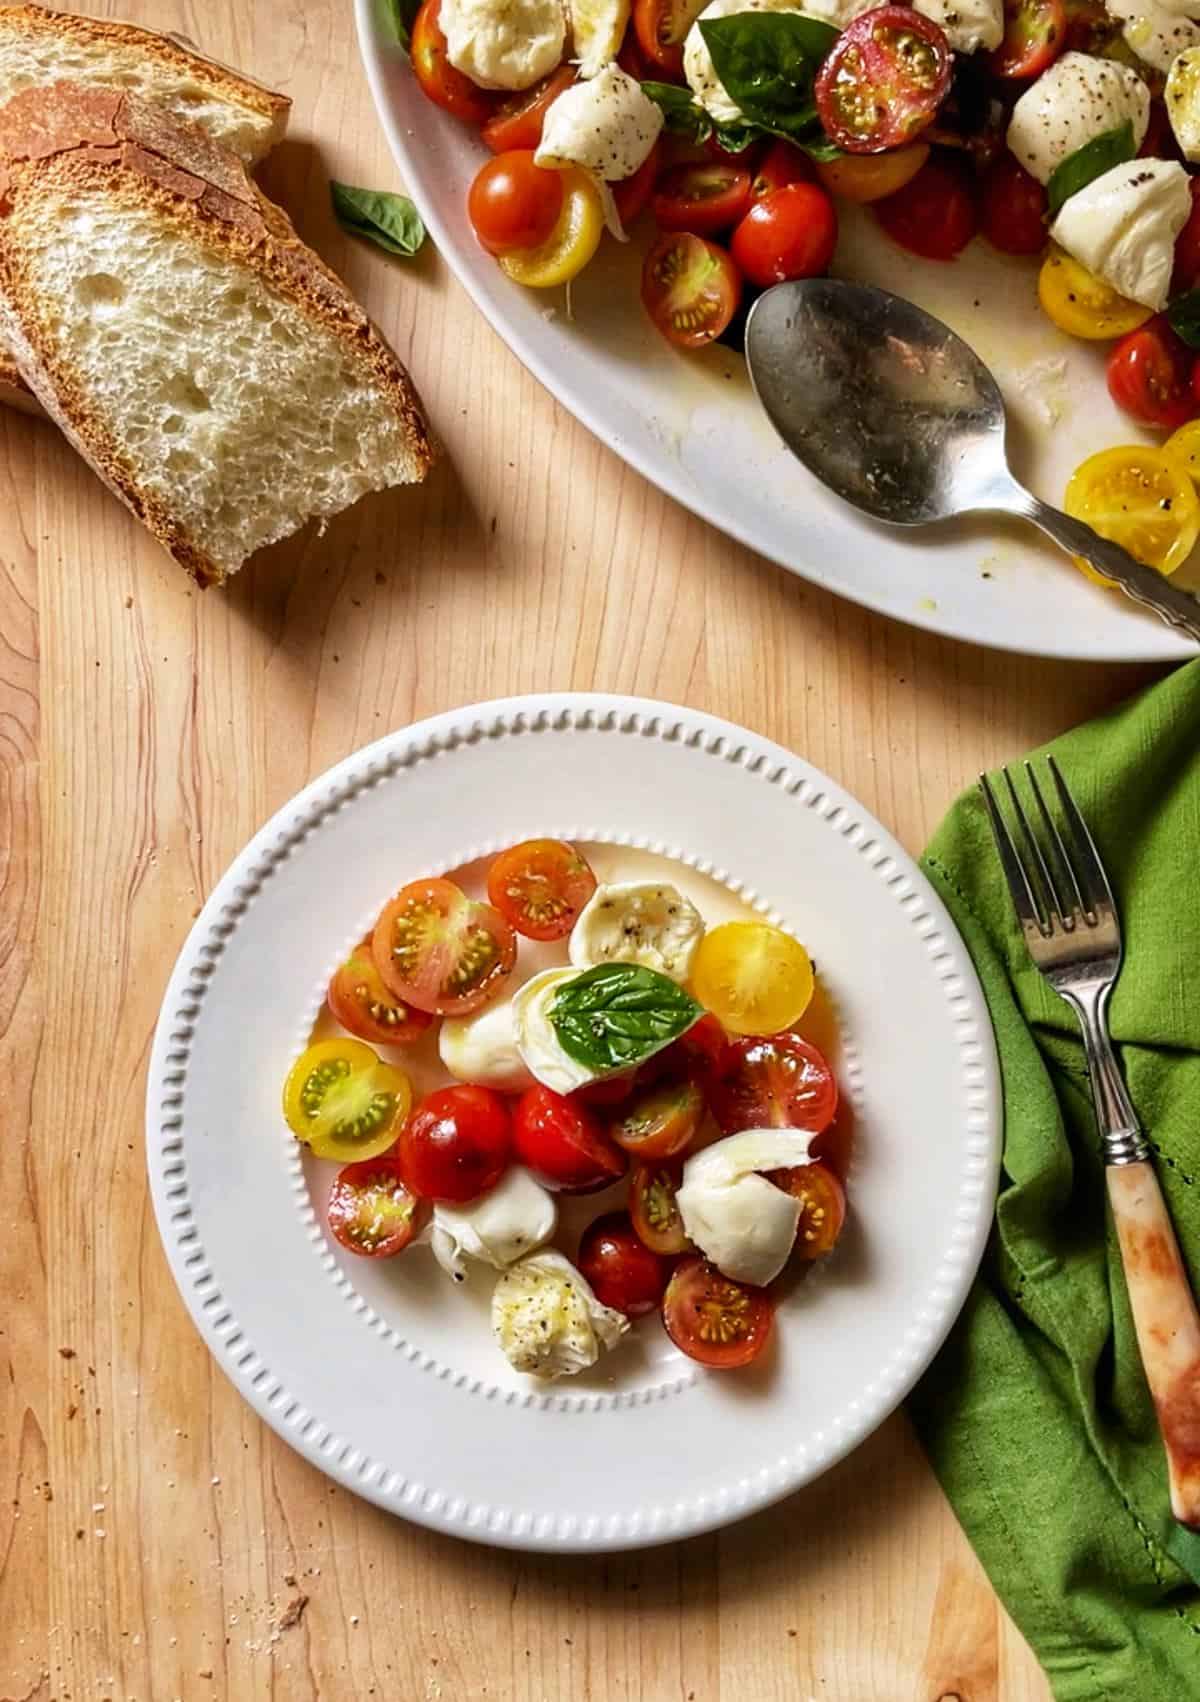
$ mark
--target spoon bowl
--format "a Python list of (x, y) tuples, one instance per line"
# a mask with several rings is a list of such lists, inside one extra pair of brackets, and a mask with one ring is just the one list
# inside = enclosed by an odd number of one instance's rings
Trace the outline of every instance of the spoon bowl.
[(1084, 524), (1041, 502), (1017, 482), (1008, 467), (1005, 448), (1006, 417), (1003, 397), (989, 369), (955, 332), (918, 306), (873, 286), (833, 279), (809, 279), (780, 284), (766, 291), (750, 309), (744, 340), (753, 388), (780, 437), (806, 468), (838, 497), (880, 522), (907, 527), (925, 525), (975, 511), (1010, 513), (1032, 521), (1072, 555), (1081, 556), (1131, 597), (1176, 629), (1200, 640), (1200, 603)]

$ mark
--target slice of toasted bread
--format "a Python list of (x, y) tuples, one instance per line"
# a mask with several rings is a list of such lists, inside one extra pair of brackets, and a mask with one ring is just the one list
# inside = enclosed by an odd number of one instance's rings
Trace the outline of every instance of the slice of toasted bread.
[(397, 357), (336, 276), (302, 243), (286, 217), (257, 190), (240, 162), (196, 126), (180, 123), (140, 96), (65, 83), (17, 95), (0, 113), (0, 323), (35, 394), (101, 476), (202, 585), (222, 580), (256, 549), (347, 506), (365, 492), (424, 478), (433, 447), (418, 397)]
[[(134, 90), (179, 116), (192, 119), (251, 165), (260, 160), (286, 133), (291, 100), (202, 54), (182, 37), (164, 35), (130, 24), (57, 12), (34, 4), (0, 5), (0, 106), (22, 90), (66, 80)], [(41, 410), (6, 348), (0, 343), (0, 401), (38, 414)]]

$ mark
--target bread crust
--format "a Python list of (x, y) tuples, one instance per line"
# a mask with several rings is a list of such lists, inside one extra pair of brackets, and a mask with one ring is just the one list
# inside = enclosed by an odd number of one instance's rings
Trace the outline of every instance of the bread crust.
[(271, 129), (257, 158), (261, 158), (284, 136), (292, 104), (290, 98), (200, 52), (186, 37), (151, 31), (130, 23), (85, 17), (56, 11), (34, 4), (0, 5), (0, 31), (10, 29), (23, 33), (40, 33), (76, 41), (81, 45), (110, 44), (132, 47), (160, 63), (202, 81), (229, 104), (246, 108), (269, 122)]
[(44, 197), (51, 202), (82, 190), (102, 192), (111, 203), (154, 212), (203, 250), (241, 263), (344, 345), (349, 356), (362, 364), (395, 409), (420, 479), (432, 464), (434, 448), (417, 393), (399, 359), (341, 281), (298, 236), (286, 215), (261, 194), (238, 159), (193, 125), (182, 123), (137, 95), (62, 82), (48, 89), (25, 90), (0, 110), (0, 329), (8, 334), (21, 371), (40, 402), (109, 485), (202, 586), (218, 582), (226, 575), (184, 532), (160, 498), (142, 489), (103, 421), (99, 419), (44, 322), (37, 291), (25, 265), (16, 228), (22, 212)]

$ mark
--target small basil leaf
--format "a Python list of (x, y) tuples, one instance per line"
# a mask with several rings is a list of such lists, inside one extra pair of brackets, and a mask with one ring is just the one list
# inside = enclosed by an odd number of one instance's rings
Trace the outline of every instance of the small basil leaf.
[(1194, 349), (1200, 349), (1200, 287), (1189, 291), (1170, 304), (1167, 310), (1168, 321), (1175, 332), (1185, 344)]
[(758, 126), (746, 124), (739, 125), (724, 125), (716, 127), (714, 131), (715, 140), (723, 151), (735, 155), (742, 153), (764, 133)]
[(1134, 158), (1136, 149), (1131, 121), (1127, 120), (1122, 124), (1095, 137), (1064, 159), (1054, 171), (1047, 184), (1048, 217), (1054, 218), (1067, 200), (1109, 170)]
[(591, 1070), (607, 1072), (633, 1067), (663, 1048), (692, 1026), (703, 1010), (674, 980), (642, 966), (624, 963), (605, 963), (584, 971), (559, 987), (548, 1014), (562, 1049), (573, 1059)]
[(425, 227), (413, 203), (408, 197), (384, 191), (369, 190), (333, 181), (330, 186), (333, 208), (340, 224), (352, 233), (370, 240), (390, 253), (410, 258), (417, 253), (426, 238)]
[(380, 0), (382, 12), (398, 43), (405, 51), (409, 50), (412, 29), (420, 6), (420, 0)]
[(682, 135), (697, 143), (705, 142), (713, 131), (712, 122), (707, 113), (694, 101), (690, 91), (671, 84), (649, 80), (641, 83), (642, 92), (659, 106), (664, 115), (665, 128), (672, 133)]
[(714, 69), (730, 99), (739, 107), (745, 121), (773, 134), (793, 138), (812, 130), (816, 116), (813, 89), (816, 72), (839, 33), (830, 24), (795, 13), (746, 12), (698, 23)]

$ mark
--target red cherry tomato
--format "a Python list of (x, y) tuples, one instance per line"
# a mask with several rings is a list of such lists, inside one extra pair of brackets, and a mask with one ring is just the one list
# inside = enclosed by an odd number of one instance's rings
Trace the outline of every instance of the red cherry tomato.
[(610, 1185), (624, 1174), (628, 1163), (624, 1154), (606, 1138), (599, 1124), (586, 1107), (539, 1084), (522, 1095), (515, 1108), (513, 1123), (514, 1146), (518, 1159), (548, 1188), (571, 1193), (587, 1193)]
[(564, 203), (561, 173), (535, 165), (531, 150), (510, 150), (487, 161), (474, 178), (468, 194), (468, 214), (477, 239), (490, 253), (501, 255), (539, 246), (552, 233)]
[(860, 14), (841, 32), (821, 67), (815, 83), (816, 106), (826, 133), (844, 152), (875, 153), (902, 146), (916, 137), (932, 121), (949, 89), (954, 59), (946, 37), (938, 25), (905, 5), (884, 5)]
[(1106, 370), (1108, 388), (1114, 402), (1141, 424), (1172, 431), (1195, 416), (1197, 409), (1191, 386), (1196, 356), (1173, 331), (1164, 315), (1157, 315), (1119, 340), (1109, 352)]
[(631, 1171), (629, 1201), (631, 1220), (637, 1236), (649, 1249), (663, 1256), (674, 1256), (688, 1251), (692, 1245), (684, 1230), (676, 1198), (682, 1170), (682, 1164), (661, 1163), (650, 1165), (635, 1163)]
[(751, 182), (749, 171), (727, 158), (722, 161), (703, 162), (673, 166), (662, 177), (653, 195), (653, 211), (660, 228), (666, 231), (689, 231), (705, 237), (729, 229), (740, 220), (750, 206)]
[(755, 201), (734, 232), (731, 246), (735, 263), (752, 283), (765, 287), (778, 282), (823, 275), (829, 266), (837, 240), (838, 224), (833, 202), (827, 193), (814, 183), (796, 182), (772, 191)]
[(1189, 185), (1192, 201), (1191, 211), (1188, 218), (1176, 240), (1171, 288), (1172, 295), (1188, 291), (1200, 282), (1200, 178), (1190, 178)]
[(740, 1038), (730, 1042), (708, 1083), (710, 1109), (725, 1135), (752, 1128), (798, 1128), (820, 1134), (832, 1121), (838, 1105), (837, 1082), (822, 1052), (795, 1032), (787, 1031), (773, 1036)]
[(1113, 21), (1101, 0), (1064, 0), (1065, 26), (1062, 52), (1075, 51), (1098, 57), (1103, 56), (1104, 50), (1111, 45), (1116, 31)]
[(592, 1108), (611, 1108), (624, 1103), (631, 1096), (638, 1078), (637, 1072), (628, 1072), (621, 1075), (606, 1078), (583, 1086), (567, 1097), (573, 1102)]
[(327, 1003), (334, 1018), (353, 1035), (374, 1044), (407, 1045), (416, 1040), (430, 1025), (433, 1019), (429, 1014), (394, 997), (383, 982), (372, 956), (372, 941), (369, 935), (334, 973), (327, 994)]
[(403, 1182), (394, 1151), (377, 1158), (348, 1165), (340, 1170), (331, 1187), (327, 1211), (328, 1226), (335, 1239), (349, 1251), (364, 1257), (381, 1258), (397, 1255), (411, 1242), (421, 1214), (419, 1201)]
[(571, 845), (555, 838), (524, 841), (500, 853), (489, 868), (488, 900), (516, 932), (535, 941), (554, 941), (567, 936), (597, 887), (596, 877), (584, 857)]
[(584, 1231), (576, 1264), (602, 1304), (633, 1318), (653, 1311), (661, 1302), (669, 1274), (668, 1263), (648, 1249), (635, 1233), (628, 1214), (619, 1211), (597, 1219)]
[(699, 349), (716, 339), (727, 328), (741, 300), (741, 275), (729, 255), (716, 244), (686, 231), (662, 235), (647, 253), (643, 266), (641, 290), (643, 305), (658, 330), (677, 347), (688, 350)]
[(718, 1019), (710, 1012), (706, 1012), (681, 1037), (641, 1066), (635, 1074), (638, 1087), (649, 1086), (664, 1080), (675, 1081), (690, 1077), (703, 1089), (710, 1071), (723, 1055), (728, 1039)]
[(564, 64), (531, 89), (518, 92), (503, 100), (483, 125), (480, 134), (486, 146), (495, 154), (503, 154), (512, 150), (536, 150), (540, 142), (546, 114), (552, 102), (576, 80), (575, 67)]
[(683, 81), (683, 41), (699, 9), (688, 0), (634, 0), (632, 20), (638, 44), (643, 53), (660, 72), (665, 71), (670, 79)]
[(1182, 162), (1183, 156), (1169, 118), (1164, 101), (1160, 98), (1153, 98), (1150, 104), (1148, 123), (1146, 133), (1136, 155), (1140, 158), (1155, 158)]
[(446, 39), (440, 28), (439, 16), (440, 0), (424, 0), (413, 23), (410, 44), (410, 60), (419, 85), (426, 97), (465, 122), (482, 123), (493, 111), (494, 97), (482, 90), (448, 62)]
[(772, 143), (752, 174), (751, 185), (751, 199), (758, 200), (778, 189), (795, 182), (812, 182), (816, 179), (814, 169), (807, 155), (787, 141), (780, 139)]
[(616, 64), (629, 76), (639, 82), (656, 79), (659, 68), (645, 53), (641, 46), (632, 16), (616, 58)]
[(1045, 188), (1007, 151), (996, 160), (983, 177), (980, 202), (980, 225), (983, 236), (999, 251), (1016, 255), (1040, 254), (1047, 241), (1046, 211), (1047, 199)]
[(976, 233), (977, 221), (973, 196), (964, 170), (935, 154), (907, 185), (874, 205), (875, 214), (885, 232), (899, 245), (922, 257), (940, 261), (952, 261)]
[(400, 1000), (437, 1015), (465, 1015), (479, 1008), (495, 992), (514, 966), (516, 950), (514, 933), (503, 917), (492, 907), (469, 899), (454, 883), (440, 878), (412, 883), (401, 890), (381, 913), (372, 936), (372, 956), (388, 989)]
[(616, 211), (623, 228), (628, 231), (641, 215), (650, 201), (660, 168), (661, 160), (660, 144), (657, 139), (651, 152), (638, 170), (631, 176), (611, 186)]
[(846, 1217), (846, 1196), (844, 1187), (834, 1172), (818, 1161), (807, 1164), (767, 1173), (767, 1179), (800, 1201), (801, 1210), (792, 1256), (808, 1262), (822, 1257), (832, 1250), (840, 1235)]
[(504, 1100), (488, 1088), (464, 1084), (434, 1091), (415, 1107), (402, 1130), (396, 1148), (400, 1172), (408, 1188), (421, 1198), (451, 1202), (470, 1201), (492, 1189), (508, 1167), (512, 1154), (513, 1128)]
[(711, 1369), (741, 1368), (759, 1356), (770, 1338), (775, 1306), (766, 1291), (730, 1280), (702, 1257), (682, 1259), (672, 1274), (663, 1301), (663, 1320), (670, 1338), (683, 1353)]
[(686, 1077), (682, 1080), (668, 1081), (643, 1091), (609, 1124), (608, 1133), (619, 1146), (639, 1160), (656, 1161), (675, 1157), (683, 1152), (694, 1139), (704, 1115), (705, 1105), (700, 1089), (692, 1079)]
[(1067, 35), (1067, 19), (1064, 0), (1004, 0), (1004, 38), (990, 56), (992, 74), (1005, 79), (1027, 80), (1041, 75), (1063, 50)]

